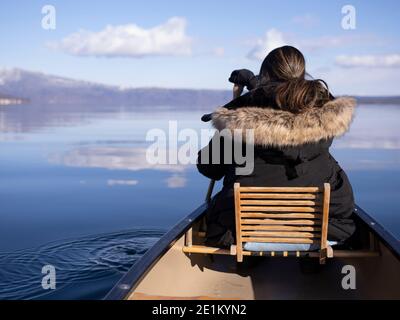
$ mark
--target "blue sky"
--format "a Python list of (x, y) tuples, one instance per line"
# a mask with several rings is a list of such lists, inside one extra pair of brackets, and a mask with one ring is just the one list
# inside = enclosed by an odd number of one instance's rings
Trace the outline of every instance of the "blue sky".
[[(325, 79), (335, 94), (373, 94), (389, 95), (400, 94), (400, 43), (398, 34), (400, 1), (315, 1), (311, 0), (251, 1), (183, 1), (177, 0), (115, 1), (53, 1), (39, 1), (5, 0), (0, 3), (0, 68), (19, 68), (85, 80), (127, 87), (141, 87), (145, 86), (225, 89), (231, 87), (227, 80), (231, 71), (238, 68), (248, 68), (257, 73), (262, 59), (268, 50), (279, 44), (291, 44), (300, 48), (306, 56), (308, 70), (313, 76)], [(56, 30), (46, 30), (42, 28), (42, 7), (48, 3), (56, 8)], [(351, 4), (356, 10), (356, 28), (351, 30), (342, 29), (342, 6)]]

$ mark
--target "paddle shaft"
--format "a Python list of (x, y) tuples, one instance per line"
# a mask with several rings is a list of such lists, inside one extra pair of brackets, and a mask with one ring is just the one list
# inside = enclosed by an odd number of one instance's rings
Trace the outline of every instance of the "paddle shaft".
[[(206, 196), (206, 201), (209, 202), (210, 202), (215, 184), (215, 180), (213, 179), (211, 179), (209, 184)], [(233, 99), (235, 99), (241, 95), (243, 91), (244, 87), (240, 85), (234, 84), (233, 89)]]

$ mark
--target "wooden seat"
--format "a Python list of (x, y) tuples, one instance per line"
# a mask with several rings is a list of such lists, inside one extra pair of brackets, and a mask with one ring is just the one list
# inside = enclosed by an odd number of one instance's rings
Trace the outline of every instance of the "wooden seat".
[[(304, 244), (317, 245), (320, 259), (320, 263), (325, 263), (326, 258), (333, 256), (332, 249), (328, 244), (327, 237), (330, 195), (330, 186), (327, 182), (323, 188), (315, 187), (241, 187), (239, 183), (234, 184), (236, 231), (236, 256), (238, 262), (242, 262), (244, 253), (248, 255), (255, 252), (246, 252), (243, 247), (246, 242), (271, 243)], [(295, 256), (300, 256), (301, 252), (295, 252)], [(290, 254), (287, 252), (283, 252), (283, 257)]]
[[(379, 256), (379, 251), (372, 246), (367, 250), (335, 250), (329, 245), (327, 237), (328, 231), (330, 196), (330, 185), (326, 182), (322, 188), (318, 187), (241, 187), (239, 183), (235, 183), (234, 187), (236, 232), (236, 245), (231, 246), (230, 250), (214, 247), (205, 246), (201, 244), (193, 245), (193, 231), (189, 229), (185, 237), (185, 246), (181, 249), (186, 253), (194, 253), (228, 255), (236, 256), (237, 262), (242, 262), (244, 256), (301, 257), (318, 257), (321, 264), (325, 263), (327, 258), (336, 257), (348, 258), (353, 257), (370, 257)], [(247, 242), (270, 243), (305, 244), (313, 245), (317, 249), (312, 251), (245, 251), (244, 246)], [(203, 233), (196, 232), (197, 237), (204, 237)]]

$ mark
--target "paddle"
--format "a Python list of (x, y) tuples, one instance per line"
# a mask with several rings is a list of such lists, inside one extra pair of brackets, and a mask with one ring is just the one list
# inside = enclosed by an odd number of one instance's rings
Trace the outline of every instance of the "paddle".
[[(212, 195), (215, 184), (215, 180), (211, 179), (209, 184), (205, 200), (209, 203), (211, 200)], [(236, 84), (234, 84), (233, 89), (233, 99), (235, 99), (241, 95), (243, 91), (244, 87), (244, 86)], [(211, 120), (212, 115), (213, 114), (203, 115), (202, 120), (204, 121), (203, 117)], [(209, 118), (207, 117), (208, 115), (209, 117)]]

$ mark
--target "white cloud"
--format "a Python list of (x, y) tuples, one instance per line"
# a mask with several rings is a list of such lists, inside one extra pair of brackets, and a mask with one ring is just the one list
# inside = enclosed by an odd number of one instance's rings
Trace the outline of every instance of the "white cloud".
[(309, 71), (314, 78), (321, 78), (327, 81), (332, 93), (336, 95), (348, 94), (353, 95), (400, 95), (400, 90), (398, 84), (400, 80), (400, 75), (397, 68), (375, 68), (372, 73), (370, 68), (359, 68), (355, 70), (354, 68), (344, 68), (338, 67), (333, 64), (331, 68), (325, 70), (319, 71), (311, 69)]
[(248, 58), (256, 60), (263, 60), (268, 53), (274, 49), (289, 43), (285, 41), (283, 33), (276, 29), (270, 29), (265, 33), (264, 37), (257, 40), (256, 45), (248, 54)]
[(263, 60), (269, 52), (278, 47), (285, 45), (291, 45), (305, 51), (313, 51), (332, 48), (336, 47), (340, 47), (362, 43), (370, 43), (376, 41), (375, 37), (369, 36), (350, 35), (332, 36), (327, 36), (311, 38), (300, 38), (295, 35), (284, 33), (274, 28), (267, 31), (263, 37), (256, 40), (254, 48), (248, 53), (248, 58), (256, 60)]
[(343, 67), (365, 67), (369, 68), (386, 67), (392, 68), (393, 67), (400, 67), (400, 54), (393, 54), (389, 55), (341, 55), (336, 58), (336, 64)]
[(339, 36), (324, 36), (315, 38), (297, 39), (293, 40), (300, 48), (311, 51), (319, 50), (327, 48), (327, 49), (331, 48), (340, 47), (362, 43), (370, 41), (373, 41), (373, 38), (368, 36), (348, 35), (343, 35)]
[(63, 51), (72, 55), (84, 56), (123, 57), (136, 57), (170, 55), (191, 55), (191, 38), (186, 35), (186, 19), (181, 17), (172, 17), (166, 23), (147, 29), (132, 24), (115, 26), (109, 25), (104, 29), (98, 32), (94, 32), (85, 30), (81, 30), (68, 36), (60, 41), (49, 46)]

